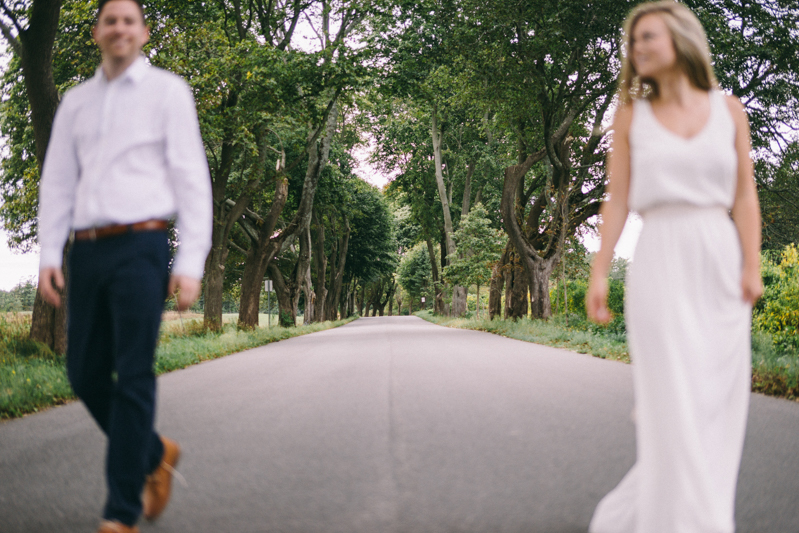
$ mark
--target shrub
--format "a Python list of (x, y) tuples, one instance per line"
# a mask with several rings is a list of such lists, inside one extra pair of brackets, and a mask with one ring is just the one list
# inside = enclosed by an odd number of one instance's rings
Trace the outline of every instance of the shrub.
[(753, 329), (771, 334), (776, 346), (784, 350), (794, 351), (799, 349), (799, 251), (795, 244), (790, 244), (780, 254), (779, 261), (768, 254), (763, 254), (762, 265), (762, 270), (765, 289), (763, 297), (756, 307), (753, 322)]

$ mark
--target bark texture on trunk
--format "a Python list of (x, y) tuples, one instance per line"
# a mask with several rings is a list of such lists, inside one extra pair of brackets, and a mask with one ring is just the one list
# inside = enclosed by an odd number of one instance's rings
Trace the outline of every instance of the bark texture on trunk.
[[(13, 50), (20, 58), (26, 91), (31, 113), (31, 123), (34, 131), (35, 155), (40, 172), (45, 158), (55, 114), (59, 103), (59, 95), (54, 81), (52, 63), (55, 38), (57, 34), (62, 0), (38, 0), (33, 2), (29, 12), (28, 26), (20, 31), (16, 37), (12, 35), (11, 29), (3, 25), (0, 29)], [(46, 303), (37, 292), (34, 302), (30, 333), (31, 339), (44, 343), (60, 355), (66, 352), (66, 293), (62, 294), (62, 305), (57, 309)]]
[[(298, 209), (291, 221), (278, 235), (273, 237), (275, 225), (285, 203), (288, 190), (286, 179), (285, 194), (278, 197), (277, 191), (266, 223), (262, 224), (245, 261), (245, 268), (243, 276), (238, 324), (242, 328), (253, 328), (258, 326), (258, 312), (262, 282), (268, 266), (280, 250), (285, 240), (297, 234), (303, 235), (309, 227), (317, 185), (323, 169), (327, 161), (338, 118), (337, 106), (334, 98), (329, 105), (326, 122), (309, 136), (308, 145), (308, 165)], [(325, 134), (321, 142), (321, 152), (317, 143), (323, 125)], [(296, 318), (296, 308), (293, 312)]]
[[(20, 56), (27, 96), (31, 110), (31, 121), (33, 125), (37, 159), (40, 169), (43, 164), (55, 114), (59, 101), (59, 96), (54, 81), (52, 65), (54, 43), (57, 32), (62, 0), (35, 0), (32, 5), (28, 27), (19, 32), (17, 38), (5, 35), (14, 50)], [(2, 32), (6, 34), (6, 29)]]
[(469, 162), (467, 167), (467, 171), (464, 188), (461, 217), (464, 217), (468, 214), (470, 210), (471, 192), (471, 183), (474, 172), (476, 166), (474, 162)]
[(508, 262), (504, 270), (505, 278), (505, 298), (504, 317), (516, 320), (527, 316), (528, 310), (528, 299), (527, 297), (529, 284), (528, 277), (520, 260), (519, 255), (514, 249), (509, 255)]
[(360, 294), (357, 298), (356, 307), (357, 305), (358, 315), (362, 317), (365, 316), (363, 312), (364, 311), (365, 289), (362, 285), (361, 288)]
[(327, 286), (327, 269), (328, 259), (325, 253), (325, 230), (322, 218), (315, 213), (312, 220), (315, 227), (313, 245), (315, 266), (313, 283), (316, 298), (314, 308), (314, 317), (316, 321), (324, 321), (329, 319), (326, 316), (325, 309), (328, 291)]
[(278, 300), (279, 318), (278, 322), (281, 327), (294, 327), (296, 324), (296, 314), (295, 309), (292, 304), (292, 297), (291, 290), (286, 282), (285, 278), (275, 262), (270, 262), (266, 268), (273, 282), (273, 288)]
[[(442, 166), (442, 154), (440, 128), (438, 122), (437, 109), (437, 105), (434, 104), (431, 116), (431, 134), (433, 146), (434, 158), (435, 176), (444, 217), (444, 238), (446, 243), (447, 253), (447, 257), (454, 258), (456, 253), (456, 249), (454, 241), (452, 237), (453, 231), (453, 226), (447, 189), (444, 180)], [(451, 314), (455, 316), (461, 316), (465, 313), (466, 307), (466, 291), (463, 287), (453, 286), (452, 291), (452, 295)]]
[[(337, 253), (335, 267), (331, 274), (331, 287), (325, 307), (326, 309), (325, 320), (337, 320), (336, 314), (341, 300), (342, 286), (351, 230), (348, 218), (344, 216), (344, 231), (335, 248)], [(342, 318), (349, 315), (349, 309), (346, 313), (342, 313)]]
[(310, 228), (306, 227), (304, 231), (299, 235), (300, 251), (294, 271), (294, 279), (293, 284), (296, 289), (292, 295), (292, 305), (295, 310), (298, 310), (299, 299), (301, 293), (305, 295), (305, 310), (303, 319), (303, 323), (307, 324), (311, 322), (313, 318), (313, 310), (315, 295), (312, 288), (310, 271), (311, 259), (311, 247)]
[(500, 259), (492, 269), (492, 275), (489, 290), (489, 302), (488, 306), (490, 321), (498, 317), (502, 317), (502, 294), (504, 287), (505, 277), (504, 273), (512, 250), (512, 245), (509, 240)]
[[(550, 239), (544, 251), (539, 252), (529, 236), (523, 230), (518, 219), (523, 215), (520, 194), (524, 195), (523, 181), (525, 175), (535, 163), (546, 157), (546, 151), (542, 150), (529, 156), (522, 162), (505, 169), (505, 178), (501, 203), (501, 210), (505, 227), (515, 250), (511, 257), (514, 268), (506, 274), (506, 285), (511, 279), (514, 286), (506, 286), (506, 315), (515, 318), (520, 317), (523, 308), (525, 315), (527, 310), (527, 291), (529, 287), (533, 295), (534, 306), (532, 310), (532, 318), (548, 318), (551, 314), (548, 290), (548, 275), (561, 256), (565, 239), (566, 220), (557, 221), (566, 213), (567, 205), (554, 211), (554, 226), (560, 231), (555, 240)], [(531, 211), (530, 217), (539, 217), (546, 207), (545, 201), (550, 191), (545, 189)], [(518, 272), (518, 267), (523, 268), (524, 272)], [(527, 224), (533, 226), (537, 230), (537, 224)]]
[(252, 244), (246, 255), (244, 271), (242, 277), (241, 292), (238, 327), (251, 329), (258, 326), (258, 315), (260, 303), (260, 292), (267, 267), (279, 251), (287, 237), (282, 234), (276, 239), (271, 238), (281, 212), (286, 202), (288, 194), (288, 180), (284, 173), (276, 175), (276, 188), (269, 214), (258, 230), (242, 223), (242, 226), (250, 237)]
[[(222, 318), (224, 270), (229, 253), (230, 234), (237, 219), (241, 217), (250, 198), (243, 195), (230, 205), (225, 196), (228, 182), (232, 169), (236, 148), (233, 143), (233, 130), (225, 131), (225, 140), (223, 141), (218, 165), (213, 169), (212, 180), (213, 210), (212, 245), (206, 260), (205, 268), (204, 305), (204, 328), (214, 331), (221, 330)], [(234, 92), (225, 101), (224, 106), (236, 105), (236, 96)]]
[(428, 236), (426, 243), (430, 260), (432, 277), (434, 288), (434, 312), (440, 315), (444, 315), (444, 297), (437, 262), (434, 246), (431, 239)]

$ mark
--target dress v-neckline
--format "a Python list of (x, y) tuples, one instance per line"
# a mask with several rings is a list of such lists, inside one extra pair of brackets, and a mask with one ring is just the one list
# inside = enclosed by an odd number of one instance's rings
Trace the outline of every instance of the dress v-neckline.
[(702, 136), (710, 127), (714, 114), (715, 107), (714, 100), (715, 95), (711, 92), (708, 93), (709, 99), (710, 111), (705, 123), (699, 131), (690, 137), (685, 137), (673, 131), (664, 125), (656, 115), (650, 101), (645, 99), (646, 104), (651, 115), (658, 127), (673, 137), (684, 142), (691, 142)]

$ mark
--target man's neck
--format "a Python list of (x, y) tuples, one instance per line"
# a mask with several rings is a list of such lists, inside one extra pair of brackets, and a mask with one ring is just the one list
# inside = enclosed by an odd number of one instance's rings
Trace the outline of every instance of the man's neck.
[(138, 58), (139, 56), (132, 58), (127, 58), (120, 60), (116, 60), (104, 59), (101, 65), (105, 76), (108, 81), (111, 81), (123, 74)]

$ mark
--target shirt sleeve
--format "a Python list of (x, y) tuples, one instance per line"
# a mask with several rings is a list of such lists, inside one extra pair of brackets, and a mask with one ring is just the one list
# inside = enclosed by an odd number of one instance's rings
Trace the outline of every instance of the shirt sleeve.
[(206, 258), (211, 246), (212, 222), (212, 200), (211, 183), (206, 155), (202, 140), (195, 106), (192, 94), (187, 84), (180, 80), (172, 91), (166, 107), (166, 159), (168, 167), (168, 177), (176, 202), (177, 219), (176, 224), (179, 244), (172, 270), (174, 275), (184, 275), (198, 280), (202, 278)]
[(41, 176), (38, 212), (38, 236), (41, 247), (40, 262), (40, 270), (49, 267), (60, 268), (62, 264), (63, 250), (71, 228), (79, 170), (75, 141), (72, 130), (72, 117), (71, 101), (67, 93), (58, 108), (55, 116)]

